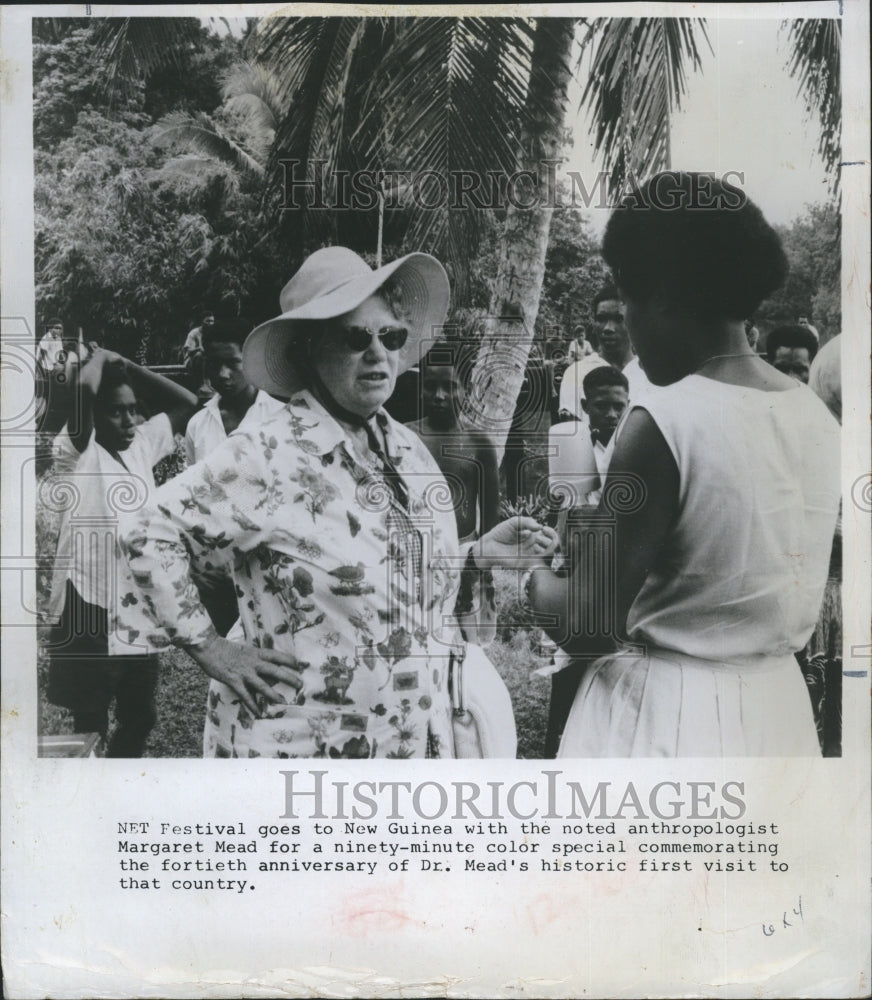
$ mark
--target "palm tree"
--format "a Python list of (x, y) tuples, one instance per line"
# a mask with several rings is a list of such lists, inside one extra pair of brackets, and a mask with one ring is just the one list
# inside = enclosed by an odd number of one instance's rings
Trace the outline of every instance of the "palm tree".
[(581, 103), (588, 109), (593, 125), (595, 153), (602, 157), (609, 176), (609, 188), (619, 193), (630, 178), (672, 167), (670, 123), (672, 112), (678, 109), (686, 88), (688, 65), (697, 71), (701, 66), (698, 36), (708, 44), (705, 21), (683, 18), (630, 18), (593, 21), (588, 25), (581, 42), (582, 54), (592, 51), (590, 70)]
[(160, 139), (185, 148), (189, 154), (178, 161), (169, 161), (167, 168), (171, 170), (180, 165), (186, 168), (195, 168), (206, 161), (217, 161), (230, 167), (235, 173), (261, 183), (265, 180), (268, 160), (274, 143), (280, 105), (276, 82), (263, 67), (241, 62), (232, 67), (225, 78), (223, 89), (222, 123), (204, 112), (175, 111), (164, 116), (156, 127)]
[[(287, 176), (279, 161), (298, 164), (297, 177), (311, 176), (315, 167), (327, 180), (322, 199), (328, 205), (338, 201), (337, 178), (344, 172), (370, 172), (380, 190), (379, 177), (412, 174), (431, 178), (420, 184), (410, 177), (404, 182), (415, 190), (402, 204), (403, 243), (433, 252), (447, 263), (455, 293), (463, 296), (467, 268), (479, 241), (482, 212), (453, 210), (450, 196), (433, 189), (433, 181), (463, 170), (476, 177), (513, 170), (520, 133), (532, 39), (531, 25), (523, 19), (421, 18), (298, 18), (265, 20), (254, 41), (255, 58), (282, 80), (286, 112), (278, 130), (269, 172), (274, 194)], [(305, 200), (293, 217), (299, 231), (309, 238), (335, 238), (348, 213), (309, 210)], [(369, 207), (375, 212), (381, 199), (376, 196)]]
[(106, 71), (106, 80), (111, 90), (116, 90), (135, 80), (147, 78), (156, 69), (183, 64), (187, 53), (201, 31), (198, 18), (135, 17), (96, 20), (95, 36)]
[(786, 21), (792, 52), (788, 68), (791, 76), (798, 77), (800, 93), (804, 94), (809, 114), (817, 112), (820, 128), (819, 151), (831, 181), (833, 195), (838, 190), (840, 174), (839, 163), (841, 156), (841, 49), (842, 27), (839, 18)]
[[(604, 158), (612, 191), (620, 191), (628, 177), (651, 173), (670, 165), (669, 121), (672, 110), (678, 107), (686, 86), (685, 62), (700, 66), (695, 31), (705, 36), (705, 23), (688, 19), (610, 19), (583, 23), (582, 53), (594, 47), (591, 70), (581, 102), (591, 109), (596, 130), (595, 149)], [(484, 339), (472, 378), (473, 389), (467, 400), (467, 417), (487, 429), (502, 455), (531, 346), (544, 274), (552, 209), (540, 180), (532, 209), (507, 207), (500, 265)], [(562, 151), (570, 56), (577, 24), (571, 19), (544, 18), (537, 20), (519, 168), (541, 176), (544, 163), (558, 163)]]
[(547, 190), (548, 178), (541, 176), (544, 163), (558, 163), (562, 150), (568, 87), (571, 74), (570, 58), (575, 34), (575, 20), (566, 18), (540, 18), (536, 24), (522, 138), (516, 167), (531, 179), (522, 197), (509, 200), (500, 247), (498, 272), (466, 406), (467, 419), (490, 432), (501, 459), (524, 374), (538, 310), (553, 207)]
[[(540, 175), (544, 162), (558, 163), (562, 155), (567, 94), (577, 22), (567, 18), (436, 18), (271, 18), (262, 22), (252, 40), (253, 59), (275, 80), (274, 99), (281, 109), (267, 171), (267, 198), (274, 204), (285, 174), (279, 161), (297, 161), (301, 175), (317, 166), (329, 182), (322, 196), (328, 205), (337, 198), (336, 179), (342, 170), (388, 172), (414, 167), (414, 172), (431, 171), (431, 177), (512, 175), (521, 170)], [(668, 150), (663, 121), (682, 93), (684, 58), (699, 59), (693, 42), (695, 22), (681, 21), (659, 29), (659, 19), (586, 22), (582, 47), (597, 45), (591, 79), (602, 83), (584, 92), (599, 119), (613, 123), (598, 134), (598, 143), (621, 180), (628, 165), (660, 167)], [(533, 207), (505, 206), (499, 268), (470, 399), (471, 411), (490, 429), (502, 451), (532, 340), (542, 284), (552, 208), (542, 193), (543, 177), (517, 193)], [(451, 208), (451, 197), (438, 199), (436, 209), (423, 189), (401, 209), (406, 222), (404, 244), (432, 252), (447, 262), (457, 302), (463, 300), (468, 264), (477, 247), (484, 211)], [(234, 156), (246, 170), (255, 167), (207, 122), (179, 118), (167, 123), (211, 155)], [(345, 220), (342, 213), (306, 209), (293, 218), (301, 239), (335, 241)], [(380, 227), (385, 206), (380, 184), (374, 222)], [(631, 63), (639, 84), (626, 86), (626, 64)], [(622, 144), (612, 143), (617, 126), (623, 127)]]

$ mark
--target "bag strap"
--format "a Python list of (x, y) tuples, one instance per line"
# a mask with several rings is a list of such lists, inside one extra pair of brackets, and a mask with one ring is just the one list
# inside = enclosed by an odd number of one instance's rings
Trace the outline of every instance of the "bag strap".
[(464, 714), (466, 710), (464, 702), (463, 685), (463, 668), (466, 655), (466, 643), (462, 645), (453, 647), (449, 655), (448, 685), (454, 715)]

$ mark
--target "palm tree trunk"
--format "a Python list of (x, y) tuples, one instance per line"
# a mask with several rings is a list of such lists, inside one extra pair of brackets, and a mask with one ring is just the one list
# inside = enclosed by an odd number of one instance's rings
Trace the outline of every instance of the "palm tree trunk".
[(570, 69), (570, 57), (575, 31), (574, 18), (539, 18), (536, 25), (526, 104), (530, 125), (524, 131), (518, 163), (518, 171), (529, 171), (529, 183), (509, 185), (513, 192), (508, 201), (497, 276), (490, 303), (490, 310), (465, 406), (465, 418), (491, 436), (501, 461), (509, 432), (534, 333), (544, 275), (549, 230), (553, 211), (547, 161), (555, 165), (562, 151)]

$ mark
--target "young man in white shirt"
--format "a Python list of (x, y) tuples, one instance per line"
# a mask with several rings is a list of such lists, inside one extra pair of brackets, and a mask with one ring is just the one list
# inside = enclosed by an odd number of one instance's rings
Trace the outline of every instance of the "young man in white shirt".
[(63, 364), (59, 357), (65, 352), (64, 341), (64, 328), (62, 320), (54, 318), (47, 321), (46, 330), (37, 347), (37, 365), (45, 372), (50, 373), (58, 363)]
[[(48, 700), (72, 711), (76, 732), (96, 732), (107, 738), (109, 706), (114, 697), (117, 726), (107, 746), (107, 757), (141, 757), (147, 737), (156, 720), (154, 697), (158, 672), (154, 658), (143, 655), (134, 635), (125, 636), (127, 655), (109, 655), (109, 636), (114, 628), (117, 595), (128, 590), (130, 571), (118, 552), (116, 541), (118, 514), (146, 504), (154, 487), (153, 465), (174, 450), (174, 434), (182, 430), (197, 401), (194, 395), (169, 380), (101, 348), (75, 374), (68, 422), (54, 440), (56, 494), (66, 492), (77, 501), (62, 512), (49, 615), (60, 622), (51, 632)], [(158, 412), (152, 419), (139, 423), (137, 394), (148, 398)]]
[(582, 406), (584, 377), (591, 371), (602, 366), (610, 366), (625, 375), (629, 384), (630, 399), (636, 403), (650, 388), (650, 384), (634, 354), (627, 330), (624, 324), (623, 309), (615, 286), (607, 285), (598, 292), (593, 303), (593, 311), (598, 330), (599, 346), (598, 353), (581, 359), (568, 367), (562, 378), (560, 393), (560, 412), (586, 423), (586, 415)]
[(589, 431), (593, 447), (593, 454), (600, 480), (599, 488), (588, 496), (588, 503), (598, 504), (613, 450), (613, 436), (621, 419), (627, 410), (629, 401), (629, 383), (625, 375), (611, 367), (600, 367), (588, 373), (583, 380), (584, 396), (581, 403), (588, 420)]
[(242, 369), (242, 346), (251, 328), (245, 319), (221, 317), (203, 331), (203, 352), (206, 377), (217, 393), (189, 421), (185, 436), (185, 454), (189, 465), (200, 461), (225, 440), (237, 428), (261, 423), (280, 409), (285, 404), (247, 382)]
[[(246, 380), (242, 367), (242, 346), (252, 326), (243, 318), (219, 317), (201, 333), (205, 376), (217, 393), (189, 421), (185, 437), (185, 453), (188, 464), (192, 465), (204, 459), (237, 428), (247, 429), (263, 422), (283, 407), (284, 403), (259, 390)], [(201, 574), (197, 581), (201, 599), (219, 633), (225, 637), (238, 616), (235, 589), (225, 570), (216, 568), (214, 573)]]

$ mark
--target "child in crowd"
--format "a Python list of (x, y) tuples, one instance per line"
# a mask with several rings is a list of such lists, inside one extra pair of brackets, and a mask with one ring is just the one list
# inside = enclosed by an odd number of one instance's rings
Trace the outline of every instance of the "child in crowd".
[[(625, 374), (613, 368), (604, 366), (589, 372), (583, 379), (584, 396), (580, 402), (587, 417), (590, 437), (597, 469), (600, 479), (600, 491), (605, 479), (613, 447), (613, 435), (628, 407), (629, 399), (629, 384)], [(590, 503), (599, 503), (599, 490), (596, 497)]]
[(418, 434), (438, 464), (452, 491), (460, 543), (477, 538), (495, 526), (499, 520), (499, 477), (496, 452), (490, 439), (483, 433), (465, 428), (458, 420), (464, 397), (463, 371), (464, 359), (457, 345), (441, 343), (431, 348), (421, 367), (421, 387), (423, 418), (407, 425)]
[[(165, 378), (100, 348), (75, 375), (67, 422), (54, 441), (56, 483), (67, 486), (76, 503), (62, 513), (49, 613), (54, 620), (60, 619), (51, 634), (48, 700), (71, 711), (76, 732), (96, 732), (106, 739), (109, 725), (109, 706), (114, 696), (117, 726), (107, 746), (107, 757), (140, 757), (156, 720), (155, 695), (157, 672), (154, 658), (142, 655), (133, 635), (127, 636), (129, 655), (109, 656), (109, 635), (113, 628), (116, 595), (128, 589), (121, 584), (129, 575), (126, 562), (119, 555), (115, 540), (118, 514), (145, 504), (154, 488), (153, 465), (174, 450), (174, 435), (182, 431), (197, 402), (194, 395)], [(138, 396), (147, 396), (157, 412), (151, 419), (138, 423)]]
[(249, 383), (242, 370), (242, 347), (251, 328), (250, 324), (242, 318), (219, 317), (202, 333), (202, 347), (206, 377), (216, 393), (203, 408), (190, 419), (185, 436), (185, 452), (188, 464), (194, 464), (204, 458), (238, 428), (261, 423), (280, 409), (284, 404)]

